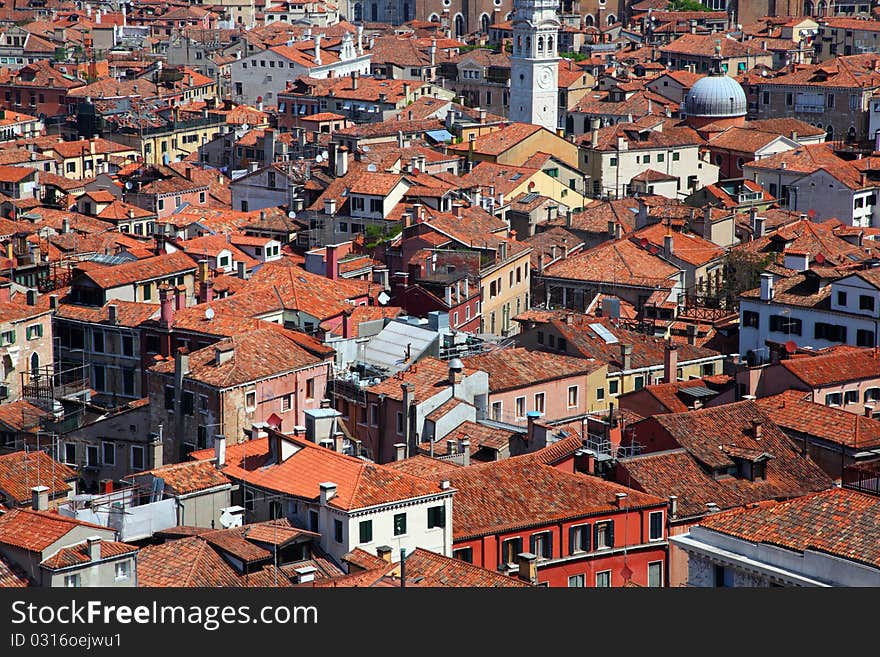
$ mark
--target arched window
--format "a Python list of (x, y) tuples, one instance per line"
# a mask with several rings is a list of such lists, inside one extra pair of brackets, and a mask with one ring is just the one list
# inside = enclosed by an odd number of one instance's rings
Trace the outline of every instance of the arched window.
[(517, 52), (522, 52), (522, 38), (521, 36), (517, 36)]
[(547, 43), (547, 48), (548, 54), (552, 55), (554, 51), (553, 49), (554, 47), (553, 38), (552, 36), (548, 36)]
[(833, 140), (834, 134), (834, 130), (833, 126), (829, 124), (826, 128), (826, 140), (829, 141)]
[(813, 3), (811, 0), (807, 0), (804, 2), (803, 15), (806, 16), (812, 16), (813, 12)]
[(617, 19), (615, 15), (611, 14), (609, 14), (607, 18), (607, 25), (612, 25), (617, 22)]
[(455, 33), (456, 37), (465, 35), (464, 21), (464, 17), (460, 14), (456, 14), (454, 21), (455, 25)]
[(590, 14), (586, 14), (584, 17), (584, 23), (585, 27), (590, 27), (594, 26), (594, 17)]
[(359, 2), (354, 4), (353, 11), (354, 19), (357, 23), (363, 20), (363, 4)]
[(33, 352), (30, 358), (30, 373), (31, 379), (38, 379), (39, 377), (40, 360), (38, 352)]
[(487, 34), (488, 34), (490, 23), (490, 18), (487, 14), (483, 13), (480, 18), (482, 31)]
[(537, 50), (538, 54), (543, 52), (544, 40), (542, 36), (538, 36), (537, 41)]
[(440, 18), (436, 13), (432, 13), (429, 17), (429, 22), (436, 23), (440, 23)]
[(378, 4), (376, 3), (372, 3), (370, 9), (371, 17), (371, 21), (376, 22), (378, 22)]
[(526, 50), (530, 52), (531, 50), (531, 40), (530, 36), (526, 36)]
[(856, 140), (856, 130), (854, 126), (851, 126), (848, 131), (847, 136), (847, 140), (850, 142), (855, 142)]

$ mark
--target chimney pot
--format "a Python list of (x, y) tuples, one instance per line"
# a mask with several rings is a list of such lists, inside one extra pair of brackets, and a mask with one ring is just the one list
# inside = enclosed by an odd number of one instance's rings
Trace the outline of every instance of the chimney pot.
[(49, 487), (40, 485), (31, 488), (32, 494), (32, 509), (36, 511), (48, 511), (48, 499)]

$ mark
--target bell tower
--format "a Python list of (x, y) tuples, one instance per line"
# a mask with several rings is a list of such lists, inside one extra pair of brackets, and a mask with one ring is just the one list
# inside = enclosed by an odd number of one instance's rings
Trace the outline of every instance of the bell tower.
[(558, 2), (554, 0), (514, 0), (515, 15), (512, 23), (513, 33), (513, 48), (511, 60), (511, 78), (509, 108), (509, 119), (513, 121), (540, 125), (555, 133), (558, 127), (558, 32), (560, 25), (557, 15)]

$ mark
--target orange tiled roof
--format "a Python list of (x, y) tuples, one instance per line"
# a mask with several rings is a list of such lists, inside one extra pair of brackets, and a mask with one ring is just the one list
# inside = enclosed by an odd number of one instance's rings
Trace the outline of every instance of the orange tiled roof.
[(848, 350), (840, 352), (782, 360), (780, 364), (807, 385), (815, 388), (853, 381), (876, 378), (880, 378), (880, 361), (870, 348)]
[(178, 251), (118, 265), (112, 266), (89, 268), (84, 274), (100, 287), (105, 289), (117, 287), (138, 282), (151, 280), (185, 272), (196, 272), (196, 263), (186, 253)]
[(486, 371), (489, 375), (489, 391), (495, 393), (527, 387), (533, 384), (592, 373), (606, 364), (604, 363), (545, 351), (532, 351), (522, 347), (516, 347), (496, 350), (463, 359), (465, 366), (470, 369)]
[(55, 461), (42, 450), (29, 452), (16, 452), (0, 456), (0, 489), (10, 498), (21, 504), (30, 502), (32, 496), (31, 488), (38, 485), (47, 486), (50, 498), (56, 495), (72, 491), (68, 481), (76, 479), (77, 473), (65, 465)]
[(842, 488), (830, 490), (800, 497), (776, 504), (758, 506), (715, 515), (701, 520), (700, 526), (754, 543), (771, 545), (799, 552), (811, 550), (880, 568), (880, 501), (877, 497)]
[(21, 508), (12, 510), (0, 516), (0, 543), (29, 551), (42, 551), (65, 536), (69, 532), (79, 527), (84, 527), (108, 532), (107, 528), (102, 526), (83, 522), (54, 513), (34, 511), (26, 508)]
[[(84, 541), (75, 545), (64, 547), (43, 561), (40, 565), (48, 569), (55, 570), (91, 562), (87, 541)], [(138, 551), (138, 547), (126, 543), (101, 540), (99, 559), (107, 559), (133, 553)]]
[[(315, 501), (320, 497), (320, 483), (332, 482), (337, 485), (337, 494), (329, 502), (330, 506), (345, 510), (350, 510), (445, 493), (436, 483), (335, 452), (293, 436), (285, 436), (269, 429), (269, 437), (289, 441), (297, 450), (282, 463), (275, 463), (270, 451), (269, 439), (252, 440), (227, 447), (225, 475), (257, 487)], [(193, 452), (190, 457), (203, 460), (214, 458), (214, 449)]]
[(230, 484), (229, 479), (213, 464), (207, 461), (197, 461), (165, 465), (155, 469), (127, 476), (130, 478), (135, 478), (139, 479), (147, 475), (163, 478), (166, 488), (174, 495), (184, 495), (220, 486)]

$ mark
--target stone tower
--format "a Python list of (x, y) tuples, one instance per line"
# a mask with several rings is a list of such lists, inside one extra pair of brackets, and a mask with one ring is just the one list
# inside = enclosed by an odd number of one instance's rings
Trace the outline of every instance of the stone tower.
[(515, 13), (513, 21), (513, 48), (511, 60), (511, 77), (509, 118), (513, 121), (540, 125), (555, 133), (558, 126), (558, 30), (560, 26), (556, 12), (558, 4), (557, 0), (514, 0)]

